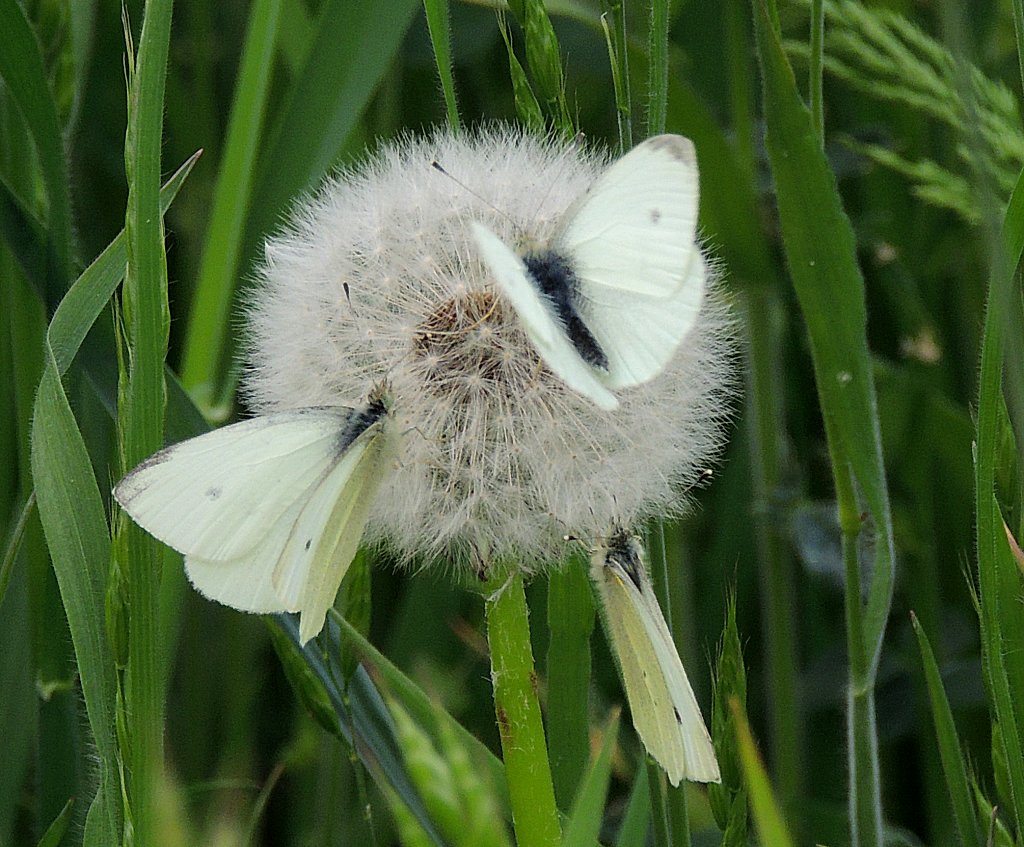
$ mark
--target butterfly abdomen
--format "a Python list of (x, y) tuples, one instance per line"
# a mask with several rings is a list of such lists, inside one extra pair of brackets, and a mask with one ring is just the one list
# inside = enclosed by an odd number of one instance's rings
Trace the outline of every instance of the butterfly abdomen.
[(566, 333), (579, 355), (591, 366), (605, 370), (610, 366), (606, 355), (579, 315), (573, 302), (573, 293), (577, 284), (576, 276), (568, 260), (559, 254), (550, 251), (543, 254), (524, 256), (523, 261), (538, 288), (551, 304)]

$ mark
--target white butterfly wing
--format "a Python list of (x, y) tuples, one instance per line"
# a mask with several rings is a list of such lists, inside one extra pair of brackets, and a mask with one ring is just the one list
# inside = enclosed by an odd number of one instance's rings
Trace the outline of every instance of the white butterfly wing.
[(376, 492), (383, 478), (384, 463), (388, 455), (385, 449), (387, 436), (381, 418), (358, 436), (305, 504), (293, 525), (272, 577), (275, 590), (291, 610), (300, 610), (300, 642), (304, 644), (321, 630), (329, 607), (333, 604), (339, 586), (358, 549)]
[(172, 548), (196, 560), (228, 562), (264, 553), (269, 535), (279, 534), (289, 515), (305, 499), (337, 459), (337, 441), (351, 410), (313, 408), (259, 417), (224, 427), (162, 450), (131, 471), (114, 489), (114, 497), (139, 525)]
[(662, 371), (696, 321), (703, 299), (706, 269), (699, 251), (694, 251), (683, 285), (671, 296), (660, 299), (634, 293), (604, 289), (597, 291), (591, 288), (580, 292), (577, 301), (581, 317), (608, 359), (608, 371), (598, 375), (605, 386), (614, 389), (641, 384), (652, 379)]
[(600, 407), (609, 410), (617, 408), (619, 402), (601, 382), (596, 373), (577, 352), (563, 327), (531, 280), (524, 262), (502, 240), (481, 224), (472, 222), (471, 230), (484, 263), (515, 310), (526, 333), (549, 368), (574, 390), (590, 399)]
[(720, 774), (713, 746), (695, 698), (642, 563), (636, 570), (640, 577), (640, 589), (623, 569), (605, 557), (606, 550), (598, 550), (593, 559), (592, 576), (598, 587), (604, 610), (603, 617), (623, 680), (635, 728), (645, 747), (666, 772), (671, 783), (676, 786), (683, 779), (700, 782), (720, 782)]
[(554, 249), (571, 260), (582, 290), (589, 295), (592, 286), (630, 292), (652, 298), (670, 297), (685, 283), (695, 251), (699, 188), (697, 161), (693, 143), (679, 135), (661, 135), (646, 140), (615, 162), (599, 177), (581, 201), (566, 214), (566, 221), (554, 244)]

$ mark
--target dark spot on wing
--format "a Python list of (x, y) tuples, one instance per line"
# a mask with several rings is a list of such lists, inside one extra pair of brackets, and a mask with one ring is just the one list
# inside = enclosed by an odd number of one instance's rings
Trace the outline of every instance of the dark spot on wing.
[(304, 546), (304, 549), (308, 551), (310, 549), (311, 545), (311, 540), (313, 539), (307, 539)]
[(525, 256), (523, 260), (535, 284), (552, 306), (558, 319), (562, 324), (571, 342), (581, 357), (590, 365), (605, 370), (609, 369), (607, 357), (581, 318), (573, 301), (577, 286), (576, 276), (568, 259), (552, 251), (542, 254)]
[(655, 208), (650, 211), (650, 219), (652, 224), (658, 224), (662, 216), (662, 213), (660, 209)]
[(682, 719), (680, 714), (677, 708), (673, 707), (673, 710), (677, 723), (681, 725), (682, 723)]
[(215, 486), (207, 489), (205, 493), (205, 497), (209, 500), (217, 500), (221, 496), (222, 492), (222, 488)]

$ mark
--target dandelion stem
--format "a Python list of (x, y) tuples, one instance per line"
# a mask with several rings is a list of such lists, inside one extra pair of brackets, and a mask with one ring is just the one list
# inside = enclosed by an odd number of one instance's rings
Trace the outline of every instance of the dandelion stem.
[(528, 615), (522, 576), (516, 572), (496, 587), (492, 581), (485, 603), (488, 639), (491, 657), (493, 693), (516, 837), (519, 847), (554, 847), (562, 841), (537, 691)]

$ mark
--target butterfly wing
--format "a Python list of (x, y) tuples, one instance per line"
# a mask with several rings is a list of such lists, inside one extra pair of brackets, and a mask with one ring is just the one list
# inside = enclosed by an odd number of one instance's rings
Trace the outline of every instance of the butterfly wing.
[(548, 367), (570, 387), (590, 399), (602, 408), (611, 410), (617, 407), (618, 401), (597, 377), (596, 373), (578, 353), (553, 311), (531, 280), (524, 262), (501, 239), (479, 223), (472, 222), (471, 229), (483, 262), (516, 312), (524, 330)]
[[(368, 419), (366, 410), (314, 408), (265, 416), (226, 427), (160, 451), (125, 477), (113, 492), (124, 509), (147, 531), (185, 555), (186, 572), (197, 589), (206, 596), (240, 610), (254, 612), (301, 611), (300, 634), (304, 643), (319, 631), (342, 578), (356, 552), (381, 475), (384, 438), (382, 417)], [(352, 421), (361, 421), (359, 429), (353, 430)]]
[(581, 287), (588, 296), (593, 286), (655, 298), (671, 297), (690, 279), (689, 269), (695, 253), (699, 187), (696, 155), (692, 142), (680, 135), (658, 135), (640, 144), (608, 167), (574, 208), (570, 209), (554, 246), (561, 254), (571, 256)]
[(384, 419), (379, 419), (364, 431), (347, 447), (335, 466), (303, 507), (292, 529), (273, 574), (274, 589), (292, 609), (300, 610), (300, 642), (304, 644), (321, 630), (328, 609), (333, 603), (340, 584), (358, 549), (376, 492), (384, 476), (383, 471), (388, 455), (388, 439)]
[(169, 546), (199, 561), (234, 561), (267, 548), (266, 538), (294, 519), (297, 510), (337, 459), (337, 441), (352, 410), (341, 408), (311, 408), (259, 417), (221, 428), (164, 449), (150, 457), (122, 479), (114, 489), (115, 498), (136, 523)]
[(603, 547), (593, 556), (591, 572), (602, 601), (604, 622), (621, 673), (635, 728), (645, 747), (664, 769), (674, 786), (684, 779), (701, 782), (720, 782), (720, 775), (714, 749), (692, 690), (659, 606), (643, 563), (638, 559), (628, 572)]
[(694, 251), (684, 284), (673, 294), (666, 298), (656, 298), (636, 293), (589, 287), (580, 291), (577, 297), (578, 308), (583, 320), (607, 358), (608, 370), (597, 375), (605, 386), (614, 389), (641, 384), (652, 379), (662, 371), (684, 338), (695, 324), (702, 302), (705, 283), (706, 268), (699, 251)]

